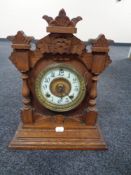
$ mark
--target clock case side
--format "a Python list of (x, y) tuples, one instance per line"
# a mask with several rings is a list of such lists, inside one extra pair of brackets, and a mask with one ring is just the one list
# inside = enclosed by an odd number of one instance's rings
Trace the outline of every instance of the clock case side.
[(30, 67), (30, 63), (29, 59), (30, 55), (31, 42), (34, 38), (33, 37), (29, 37), (25, 35), (23, 31), (18, 31), (16, 35), (14, 36), (9, 36), (8, 38), (12, 43), (13, 52), (12, 52), (10, 57), (9, 58), (11, 61), (20, 72), (21, 73), (22, 85), (22, 94), (23, 100), (22, 98), (23, 106), (21, 110), (21, 118), (23, 123), (33, 123), (33, 109), (31, 103), (31, 95), (28, 83)]

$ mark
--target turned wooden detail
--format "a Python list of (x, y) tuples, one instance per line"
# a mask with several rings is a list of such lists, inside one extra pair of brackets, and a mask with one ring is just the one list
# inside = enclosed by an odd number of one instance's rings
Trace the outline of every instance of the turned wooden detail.
[(30, 91), (28, 85), (28, 81), (27, 83), (28, 79), (28, 73), (26, 72), (22, 72), (22, 78), (23, 82), (22, 91), (23, 101), (24, 107), (23, 105), (23, 110), (27, 110), (31, 108), (31, 103), (30, 105), (31, 101), (30, 96)]
[(23, 101), (22, 99), (23, 103), (23, 109), (21, 111), (21, 118), (23, 122), (23, 123), (28, 124), (30, 124), (34, 122), (33, 115), (33, 109), (31, 105), (31, 97), (30, 90), (28, 85), (28, 81), (29, 75), (28, 77), (28, 72), (22, 72), (22, 78), (23, 82), (22, 89), (22, 93)]
[[(72, 34), (77, 32), (76, 25), (82, 18), (78, 16), (78, 17), (71, 19), (67, 16), (65, 11), (63, 8), (55, 18), (50, 17), (46, 15), (42, 17), (48, 22), (47, 31), (48, 35), (35, 42), (36, 48), (35, 50), (31, 50), (31, 42), (33, 38), (25, 35), (24, 32), (20, 31), (14, 36), (7, 37), (12, 41), (13, 52), (11, 54), (10, 59), (17, 69), (21, 72), (23, 84), (22, 86), (23, 108), (21, 111), (21, 118), (22, 122), (14, 139), (10, 145), (11, 147), (23, 149), (52, 149), (50, 148), (58, 149), (62, 149), (66, 148), (69, 149), (73, 148), (78, 149), (98, 149), (107, 148), (101, 136), (97, 123), (97, 117), (98, 113), (96, 108), (97, 86), (98, 77), (111, 62), (110, 58), (108, 54), (109, 50), (109, 46), (108, 41), (102, 33), (96, 40), (93, 40), (91, 48), (91, 52), (87, 52), (85, 43)], [(65, 64), (77, 70), (81, 76), (84, 77), (84, 81), (86, 85), (86, 92), (83, 101), (74, 109), (64, 112), (54, 112), (46, 108), (44, 105), (40, 104), (37, 98), (35, 88), (35, 83), (39, 73), (51, 65), (59, 64), (60, 63)], [(65, 129), (63, 133), (56, 133), (55, 128), (61, 126)]]
[(89, 96), (88, 110), (91, 111), (96, 111), (96, 104), (97, 90), (97, 86), (98, 76), (93, 76), (92, 79), (92, 87), (90, 91)]

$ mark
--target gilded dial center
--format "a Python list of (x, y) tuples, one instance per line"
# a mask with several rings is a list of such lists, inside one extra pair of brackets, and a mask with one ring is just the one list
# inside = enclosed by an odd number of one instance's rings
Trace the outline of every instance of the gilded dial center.
[(55, 96), (62, 97), (63, 97), (69, 94), (71, 89), (71, 85), (69, 81), (67, 79), (63, 78), (57, 78), (53, 80), (50, 85), (50, 89), (53, 95), (54, 94)]

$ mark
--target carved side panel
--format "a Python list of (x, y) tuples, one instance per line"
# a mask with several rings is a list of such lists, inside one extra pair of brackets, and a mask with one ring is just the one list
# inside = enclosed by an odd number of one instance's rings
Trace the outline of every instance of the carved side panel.
[(28, 71), (30, 66), (29, 63), (29, 55), (30, 47), (30, 43), (32, 39), (32, 37), (28, 37), (23, 33), (25, 32), (20, 31), (19, 30), (15, 36), (10, 36), (7, 38), (11, 39), (11, 40), (13, 44), (12, 43), (13, 52), (11, 54), (10, 59), (12, 62), (16, 67), (19, 71)]
[(104, 35), (100, 35), (92, 44), (92, 48), (93, 60), (92, 69), (92, 73), (96, 74), (100, 74), (111, 62), (110, 58), (108, 54), (109, 48), (108, 40), (106, 39)]
[(10, 59), (12, 62), (20, 72), (24, 72), (28, 71), (30, 67), (29, 62), (29, 51), (25, 51), (23, 52), (18, 50), (14, 50), (11, 54)]
[(12, 45), (13, 51), (10, 57), (10, 59), (12, 62), (21, 73), (22, 75), (22, 79), (23, 83), (22, 88), (23, 106), (23, 108), (21, 112), (21, 118), (24, 124), (25, 123), (32, 123), (33, 121), (33, 117), (31, 103), (31, 99), (30, 90), (28, 84), (28, 72), (30, 69), (30, 62), (29, 58), (30, 54), (30, 44), (32, 37), (28, 37), (23, 33), (25, 32), (19, 31), (15, 36), (7, 37), (11, 39), (13, 44)]
[(91, 89), (89, 93), (88, 106), (88, 113), (86, 117), (85, 117), (87, 125), (94, 125), (96, 124), (97, 116), (96, 102), (97, 92), (97, 86), (98, 76), (106, 67), (111, 62), (110, 58), (108, 54), (109, 49), (108, 46), (108, 41), (105, 37), (104, 35), (100, 35), (97, 39), (93, 41), (92, 46), (92, 62), (91, 66), (92, 78), (92, 85)]

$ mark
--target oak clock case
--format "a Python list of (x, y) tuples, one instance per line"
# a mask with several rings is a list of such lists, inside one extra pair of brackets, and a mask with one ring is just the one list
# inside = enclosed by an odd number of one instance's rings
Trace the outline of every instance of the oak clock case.
[(10, 57), (10, 59), (20, 72), (21, 72), (23, 85), (22, 86), (23, 107), (20, 113), (21, 121), (16, 133), (9, 145), (10, 148), (19, 149), (84, 149), (88, 150), (95, 149), (93, 150), (108, 149), (101, 134), (99, 126), (97, 123), (97, 119), (98, 113), (96, 108), (97, 86), (98, 76), (108, 65), (111, 61), (107, 51), (109, 51), (108, 42), (104, 35), (100, 35), (96, 40), (92, 40), (91, 52), (86, 51), (86, 44), (72, 34), (77, 32), (76, 25), (82, 18), (78, 16), (78, 17), (71, 19), (67, 17), (64, 9), (61, 9), (57, 17), (53, 18), (46, 15), (42, 17), (47, 21), (48, 25), (47, 29), (48, 35), (39, 40), (35, 43), (36, 47), (33, 51), (31, 48), (32, 37), (27, 37), (21, 30), (14, 36), (10, 36), (9, 38), (12, 42), (13, 51)]

